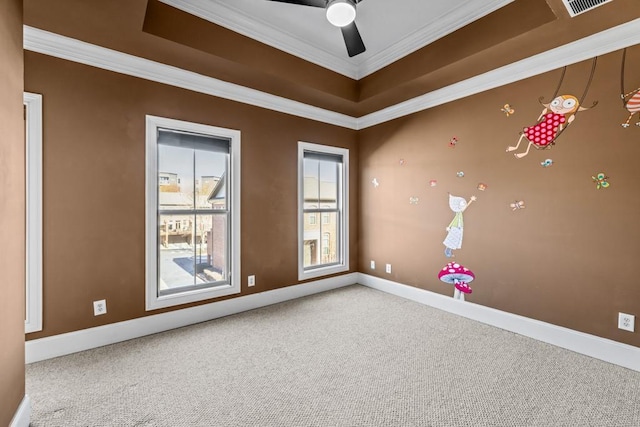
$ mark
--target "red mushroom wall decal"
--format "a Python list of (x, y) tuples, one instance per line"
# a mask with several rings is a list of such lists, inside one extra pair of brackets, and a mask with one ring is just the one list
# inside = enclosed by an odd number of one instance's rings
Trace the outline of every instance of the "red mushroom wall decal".
[(468, 283), (474, 280), (475, 276), (472, 271), (457, 263), (450, 262), (439, 272), (438, 277), (441, 281), (454, 285), (454, 293), (453, 298), (463, 301), (465, 300), (465, 294), (473, 293)]

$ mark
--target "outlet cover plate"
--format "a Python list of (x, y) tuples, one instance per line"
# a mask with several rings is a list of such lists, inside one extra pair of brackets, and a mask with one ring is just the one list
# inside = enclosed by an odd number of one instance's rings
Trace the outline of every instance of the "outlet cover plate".
[(255, 286), (255, 275), (252, 275), (248, 276), (248, 286), (250, 287)]
[(93, 302), (94, 308), (94, 316), (102, 315), (107, 313), (107, 309), (106, 300), (102, 299), (104, 300), (95, 301)]
[(635, 316), (630, 314), (622, 313), (620, 311), (619, 315), (618, 324), (618, 328), (624, 330), (631, 332), (634, 332), (635, 326)]
[(376, 261), (372, 260), (370, 262), (370, 267), (373, 271), (375, 268), (375, 262)]
[(386, 273), (391, 274), (392, 271), (391, 264), (386, 264), (386, 268), (385, 269)]

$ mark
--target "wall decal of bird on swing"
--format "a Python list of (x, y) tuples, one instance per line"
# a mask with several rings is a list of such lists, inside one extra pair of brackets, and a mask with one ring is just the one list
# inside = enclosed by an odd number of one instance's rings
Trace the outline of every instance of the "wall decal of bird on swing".
[(575, 96), (570, 94), (558, 95), (566, 72), (566, 66), (564, 67), (557, 87), (550, 103), (544, 103), (542, 96), (538, 100), (544, 107), (535, 125), (529, 126), (524, 128), (516, 145), (507, 147), (506, 152), (511, 152), (517, 150), (526, 137), (528, 144), (525, 152), (518, 153), (514, 153), (515, 158), (522, 158), (528, 154), (532, 145), (537, 149), (550, 149), (555, 145), (558, 138), (562, 133), (575, 119), (577, 113), (590, 109), (596, 106), (599, 101), (595, 101), (590, 107), (583, 107), (582, 105), (591, 84), (596, 67), (597, 57), (593, 58), (590, 75), (584, 91), (580, 99)]
[[(627, 109), (630, 114), (626, 122), (620, 125), (624, 128), (628, 128), (630, 126), (629, 124), (632, 118), (635, 113), (639, 113), (640, 116), (640, 88), (635, 89), (625, 94), (625, 83), (624, 85), (625, 70), (626, 48), (625, 48), (622, 55), (621, 76), (621, 96), (623, 107)], [(640, 117), (639, 117), (639, 121), (635, 123), (637, 127), (640, 126)]]

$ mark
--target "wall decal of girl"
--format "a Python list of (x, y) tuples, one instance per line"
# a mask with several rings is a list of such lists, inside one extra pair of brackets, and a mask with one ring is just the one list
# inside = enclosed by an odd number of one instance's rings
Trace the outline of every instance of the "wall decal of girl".
[(471, 203), (478, 199), (473, 195), (468, 202), (462, 197), (456, 196), (449, 194), (449, 207), (455, 214), (454, 218), (446, 229), (448, 233), (443, 242), (445, 249), (445, 254), (448, 258), (453, 256), (453, 250), (461, 249), (462, 245), (464, 225), (462, 213), (466, 210)]
[(506, 151), (510, 152), (518, 149), (523, 139), (528, 139), (528, 145), (526, 151), (522, 153), (514, 153), (515, 158), (521, 158), (527, 155), (532, 145), (539, 149), (549, 148), (554, 144), (557, 137), (562, 131), (564, 127), (572, 123), (575, 118), (575, 112), (582, 111), (589, 109), (580, 106), (578, 99), (572, 95), (560, 95), (547, 104), (542, 104), (544, 108), (539, 116), (535, 125), (524, 128), (520, 137), (516, 145), (507, 147)]
[(535, 125), (524, 128), (516, 145), (507, 147), (506, 152), (514, 151), (518, 149), (524, 137), (529, 141), (525, 153), (514, 153), (515, 158), (521, 158), (527, 155), (532, 145), (537, 149), (548, 149), (555, 145), (556, 140), (565, 129), (569, 125), (573, 122), (577, 113), (592, 108), (597, 105), (597, 101), (589, 108), (581, 106), (587, 94), (594, 75), (598, 57), (594, 57), (592, 61), (591, 71), (583, 93), (580, 98), (570, 94), (562, 95), (558, 95), (560, 89), (566, 73), (567, 67), (564, 67), (557, 87), (552, 97), (552, 101), (548, 104), (542, 103), (542, 97), (538, 100), (544, 107)]
[[(625, 48), (622, 55), (621, 74), (621, 97), (623, 106), (630, 114), (627, 119), (625, 123), (621, 124), (622, 128), (627, 128), (630, 126), (630, 122), (634, 114), (639, 113), (640, 115), (640, 88), (635, 89), (625, 94), (625, 84), (624, 80), (625, 76), (625, 61), (626, 57), (627, 49)], [(640, 126), (640, 121), (634, 123), (638, 126)]]

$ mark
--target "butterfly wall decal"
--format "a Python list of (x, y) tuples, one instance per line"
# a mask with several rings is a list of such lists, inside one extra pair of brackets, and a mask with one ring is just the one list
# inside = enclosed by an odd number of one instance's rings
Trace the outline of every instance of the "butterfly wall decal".
[(372, 181), (373, 186), (376, 188), (379, 186), (379, 183), (377, 179), (375, 177)]
[(507, 117), (508, 117), (516, 112), (515, 111), (508, 103), (502, 107), (501, 111), (505, 113)]
[(510, 204), (510, 207), (512, 208), (512, 212), (513, 211), (526, 208), (525, 207), (525, 202), (523, 201), (518, 201), (516, 200), (515, 202)]
[(417, 205), (419, 201), (419, 198), (415, 197), (410, 197), (409, 202), (410, 200), (410, 204), (415, 205)]
[(458, 138), (455, 136), (450, 139), (449, 144), (450, 147), (454, 148), (458, 142)]
[(592, 180), (596, 183), (596, 189), (604, 188), (608, 188), (610, 185), (607, 180), (609, 177), (605, 175), (605, 174), (601, 172), (596, 175), (597, 176), (592, 176)]
[(545, 160), (541, 162), (541, 166), (545, 167), (549, 167), (549, 166), (553, 165), (553, 160), (549, 158), (550, 159), (545, 159)]

